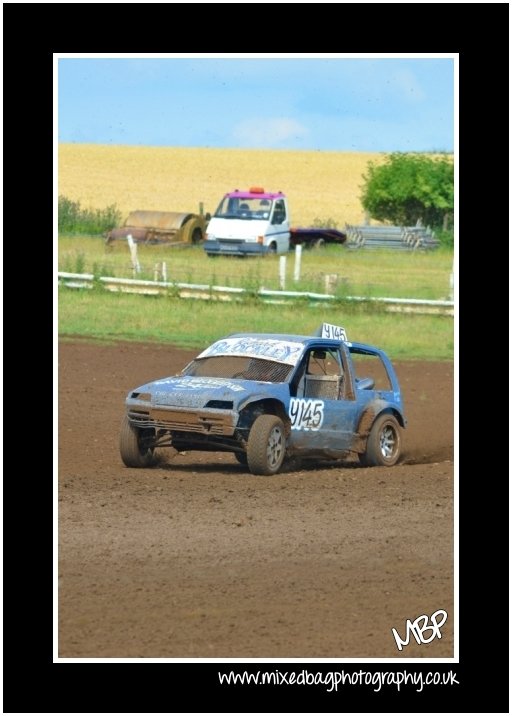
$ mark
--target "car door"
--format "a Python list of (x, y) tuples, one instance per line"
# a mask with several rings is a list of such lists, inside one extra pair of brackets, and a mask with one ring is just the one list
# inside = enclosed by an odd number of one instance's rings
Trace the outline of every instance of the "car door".
[(313, 347), (307, 351), (299, 368), (300, 375), (297, 380), (295, 394), (289, 401), (289, 414), (291, 425), (290, 446), (300, 452), (328, 450), (346, 451), (350, 449), (361, 409), (356, 400), (352, 386), (352, 377), (345, 358), (341, 349)]
[(284, 199), (275, 199), (270, 225), (267, 230), (267, 235), (266, 242), (269, 246), (273, 240), (276, 244), (278, 253), (285, 253), (289, 248), (289, 235), (290, 237), (288, 215), (286, 203)]

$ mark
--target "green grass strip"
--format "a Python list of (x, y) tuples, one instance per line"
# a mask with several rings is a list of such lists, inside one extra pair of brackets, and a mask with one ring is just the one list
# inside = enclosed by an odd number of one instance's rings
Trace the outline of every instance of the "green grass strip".
[(349, 339), (376, 345), (383, 349), (394, 359), (416, 359), (453, 360), (454, 336), (454, 323), (451, 317), (429, 315), (387, 313), (377, 305), (340, 303), (333, 305), (312, 305), (302, 302), (291, 305), (264, 304), (260, 301), (220, 302), (105, 292), (101, 290), (81, 290), (60, 288), (58, 304), (58, 330), (61, 337), (82, 337), (107, 341), (123, 340), (165, 343), (187, 348), (204, 348), (220, 337), (235, 332), (258, 332), (310, 334), (324, 321), (346, 327)]

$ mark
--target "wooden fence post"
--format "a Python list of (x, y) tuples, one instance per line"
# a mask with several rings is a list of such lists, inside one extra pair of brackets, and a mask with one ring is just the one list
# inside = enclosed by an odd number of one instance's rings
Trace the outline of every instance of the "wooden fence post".
[(294, 277), (294, 281), (299, 281), (300, 279), (301, 267), (302, 245), (298, 244), (295, 248), (295, 256)]
[(338, 274), (325, 274), (325, 294), (332, 294), (335, 292), (338, 282)]
[(132, 235), (128, 233), (127, 237), (127, 241), (130, 251), (133, 270), (134, 275), (140, 273), (141, 271), (140, 263), (139, 263), (137, 255), (137, 246), (133, 239)]
[(286, 276), (286, 264), (287, 256), (280, 256), (279, 267), (279, 284), (281, 290), (285, 290)]

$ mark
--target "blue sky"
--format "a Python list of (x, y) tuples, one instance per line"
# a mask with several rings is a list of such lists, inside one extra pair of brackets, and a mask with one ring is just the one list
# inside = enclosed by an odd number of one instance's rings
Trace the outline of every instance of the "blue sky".
[(302, 58), (295, 59), (179, 58), (112, 58), (106, 59), (60, 57), (58, 61), (58, 137), (60, 142), (170, 146), (255, 148), (342, 151), (454, 151), (454, 60), (449, 58)]

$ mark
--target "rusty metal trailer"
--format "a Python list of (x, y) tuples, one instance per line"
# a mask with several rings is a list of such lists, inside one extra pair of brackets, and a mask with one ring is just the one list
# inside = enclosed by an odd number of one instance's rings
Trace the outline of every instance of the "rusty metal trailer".
[(149, 211), (136, 210), (130, 213), (123, 227), (116, 228), (106, 233), (106, 240), (107, 244), (119, 239), (126, 239), (130, 234), (135, 242), (149, 244), (170, 244), (174, 245), (197, 244), (203, 241), (208, 218), (201, 214), (173, 212)]

